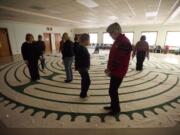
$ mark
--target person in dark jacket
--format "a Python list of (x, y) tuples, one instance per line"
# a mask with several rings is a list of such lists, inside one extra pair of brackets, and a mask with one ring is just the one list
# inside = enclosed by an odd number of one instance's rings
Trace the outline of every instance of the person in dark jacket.
[(64, 40), (63, 39), (64, 39), (62, 35), (62, 39), (60, 42), (59, 52), (62, 53), (63, 46)]
[(45, 66), (45, 56), (44, 58), (45, 50), (45, 43), (42, 39), (42, 35), (38, 35), (38, 41), (36, 43), (38, 46), (40, 50), (40, 59), (42, 70), (44, 70)]
[(62, 57), (65, 69), (66, 75), (66, 80), (63, 82), (67, 83), (71, 82), (73, 79), (72, 64), (74, 57), (73, 43), (69, 38), (68, 34), (66, 33), (64, 33), (62, 37), (62, 42), (61, 47), (62, 45), (61, 49)]
[(118, 89), (120, 86), (123, 80), (123, 79), (127, 72), (129, 64), (130, 56), (132, 48), (132, 46), (129, 40), (125, 35), (121, 33), (121, 28), (119, 24), (117, 23), (112, 23), (107, 29), (107, 31), (114, 40), (115, 40), (110, 51), (107, 67), (107, 68), (105, 71), (106, 75), (110, 76), (110, 80), (109, 93), (111, 101), (111, 102), (110, 106), (105, 106), (103, 109), (111, 111), (107, 114), (112, 115), (116, 115), (120, 113), (121, 111), (119, 103)]
[(87, 93), (90, 85), (91, 83), (88, 71), (90, 67), (90, 55), (86, 47), (87, 46), (88, 46), (90, 42), (90, 38), (88, 34), (82, 34), (80, 38), (80, 40), (79, 44), (76, 49), (75, 52), (76, 57), (75, 61), (76, 65), (75, 63), (75, 69), (80, 73), (81, 79), (81, 91), (80, 96), (81, 98), (85, 98), (87, 97)]
[(26, 35), (26, 42), (23, 43), (21, 48), (21, 52), (24, 60), (28, 67), (31, 79), (31, 81), (35, 81), (40, 79), (40, 77), (38, 67), (38, 61), (40, 54), (39, 48), (38, 47), (34, 41), (33, 35), (29, 33), (27, 34)]
[(73, 44), (74, 48), (73, 46), (75, 57), (75, 70), (77, 70), (76, 67), (78, 66), (77, 63), (78, 59), (77, 61), (77, 57), (78, 53), (77, 55), (78, 51), (79, 50), (77, 50), (79, 46), (79, 37), (76, 35), (74, 38), (74, 46)]
[(142, 35), (144, 36), (141, 36), (140, 41), (138, 41), (134, 49), (132, 54), (132, 58), (134, 58), (135, 54), (137, 59), (136, 66), (136, 70), (138, 71), (142, 71), (143, 69), (143, 63), (145, 59), (146, 56), (149, 60), (149, 46), (147, 41), (146, 40), (146, 36)]

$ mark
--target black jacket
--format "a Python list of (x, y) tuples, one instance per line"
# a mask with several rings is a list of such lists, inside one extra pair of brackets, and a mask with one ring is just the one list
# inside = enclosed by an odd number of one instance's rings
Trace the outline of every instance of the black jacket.
[(31, 61), (38, 60), (41, 53), (38, 46), (37, 46), (36, 42), (30, 43), (25, 42), (22, 44), (21, 51), (24, 61), (25, 60)]
[(72, 41), (68, 40), (67, 41), (63, 43), (62, 48), (62, 52), (61, 50), (62, 54), (63, 59), (66, 57), (73, 57), (74, 56), (73, 43)]
[(45, 51), (45, 42), (43, 41), (37, 41), (36, 43), (39, 48), (41, 54), (42, 56)]
[(86, 47), (82, 46), (83, 45), (76, 44), (74, 49), (75, 55), (75, 68), (76, 70), (83, 69), (89, 69), (90, 67), (90, 55)]

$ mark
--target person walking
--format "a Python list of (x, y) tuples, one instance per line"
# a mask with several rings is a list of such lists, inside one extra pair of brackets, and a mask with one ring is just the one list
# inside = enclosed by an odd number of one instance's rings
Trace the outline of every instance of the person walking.
[(45, 43), (42, 39), (42, 35), (38, 35), (38, 41), (36, 43), (38, 46), (40, 50), (40, 59), (39, 57), (41, 64), (42, 70), (44, 70), (45, 66), (45, 55), (44, 57), (45, 53)]
[(149, 45), (147, 41), (146, 40), (146, 36), (142, 35), (144, 36), (141, 36), (140, 41), (137, 42), (132, 54), (132, 57), (133, 59), (136, 54), (136, 60), (137, 58), (136, 65), (136, 70), (138, 71), (142, 71), (143, 69), (143, 63), (145, 59), (146, 56), (149, 60)]

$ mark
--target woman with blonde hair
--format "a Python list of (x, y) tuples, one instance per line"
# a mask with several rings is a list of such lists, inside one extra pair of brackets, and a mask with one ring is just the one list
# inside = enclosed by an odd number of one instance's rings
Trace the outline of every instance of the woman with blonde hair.
[(68, 33), (64, 33), (62, 37), (61, 46), (60, 45), (61, 49), (62, 57), (65, 69), (66, 75), (66, 80), (63, 82), (67, 83), (71, 82), (73, 79), (72, 65), (74, 57), (73, 43), (70, 39), (68, 35)]

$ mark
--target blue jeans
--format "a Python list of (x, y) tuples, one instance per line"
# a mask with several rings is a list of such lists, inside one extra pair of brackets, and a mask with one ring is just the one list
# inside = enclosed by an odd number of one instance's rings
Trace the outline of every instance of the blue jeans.
[(73, 77), (72, 69), (71, 65), (72, 67), (73, 57), (65, 57), (63, 60), (66, 74), (66, 80), (73, 80)]

